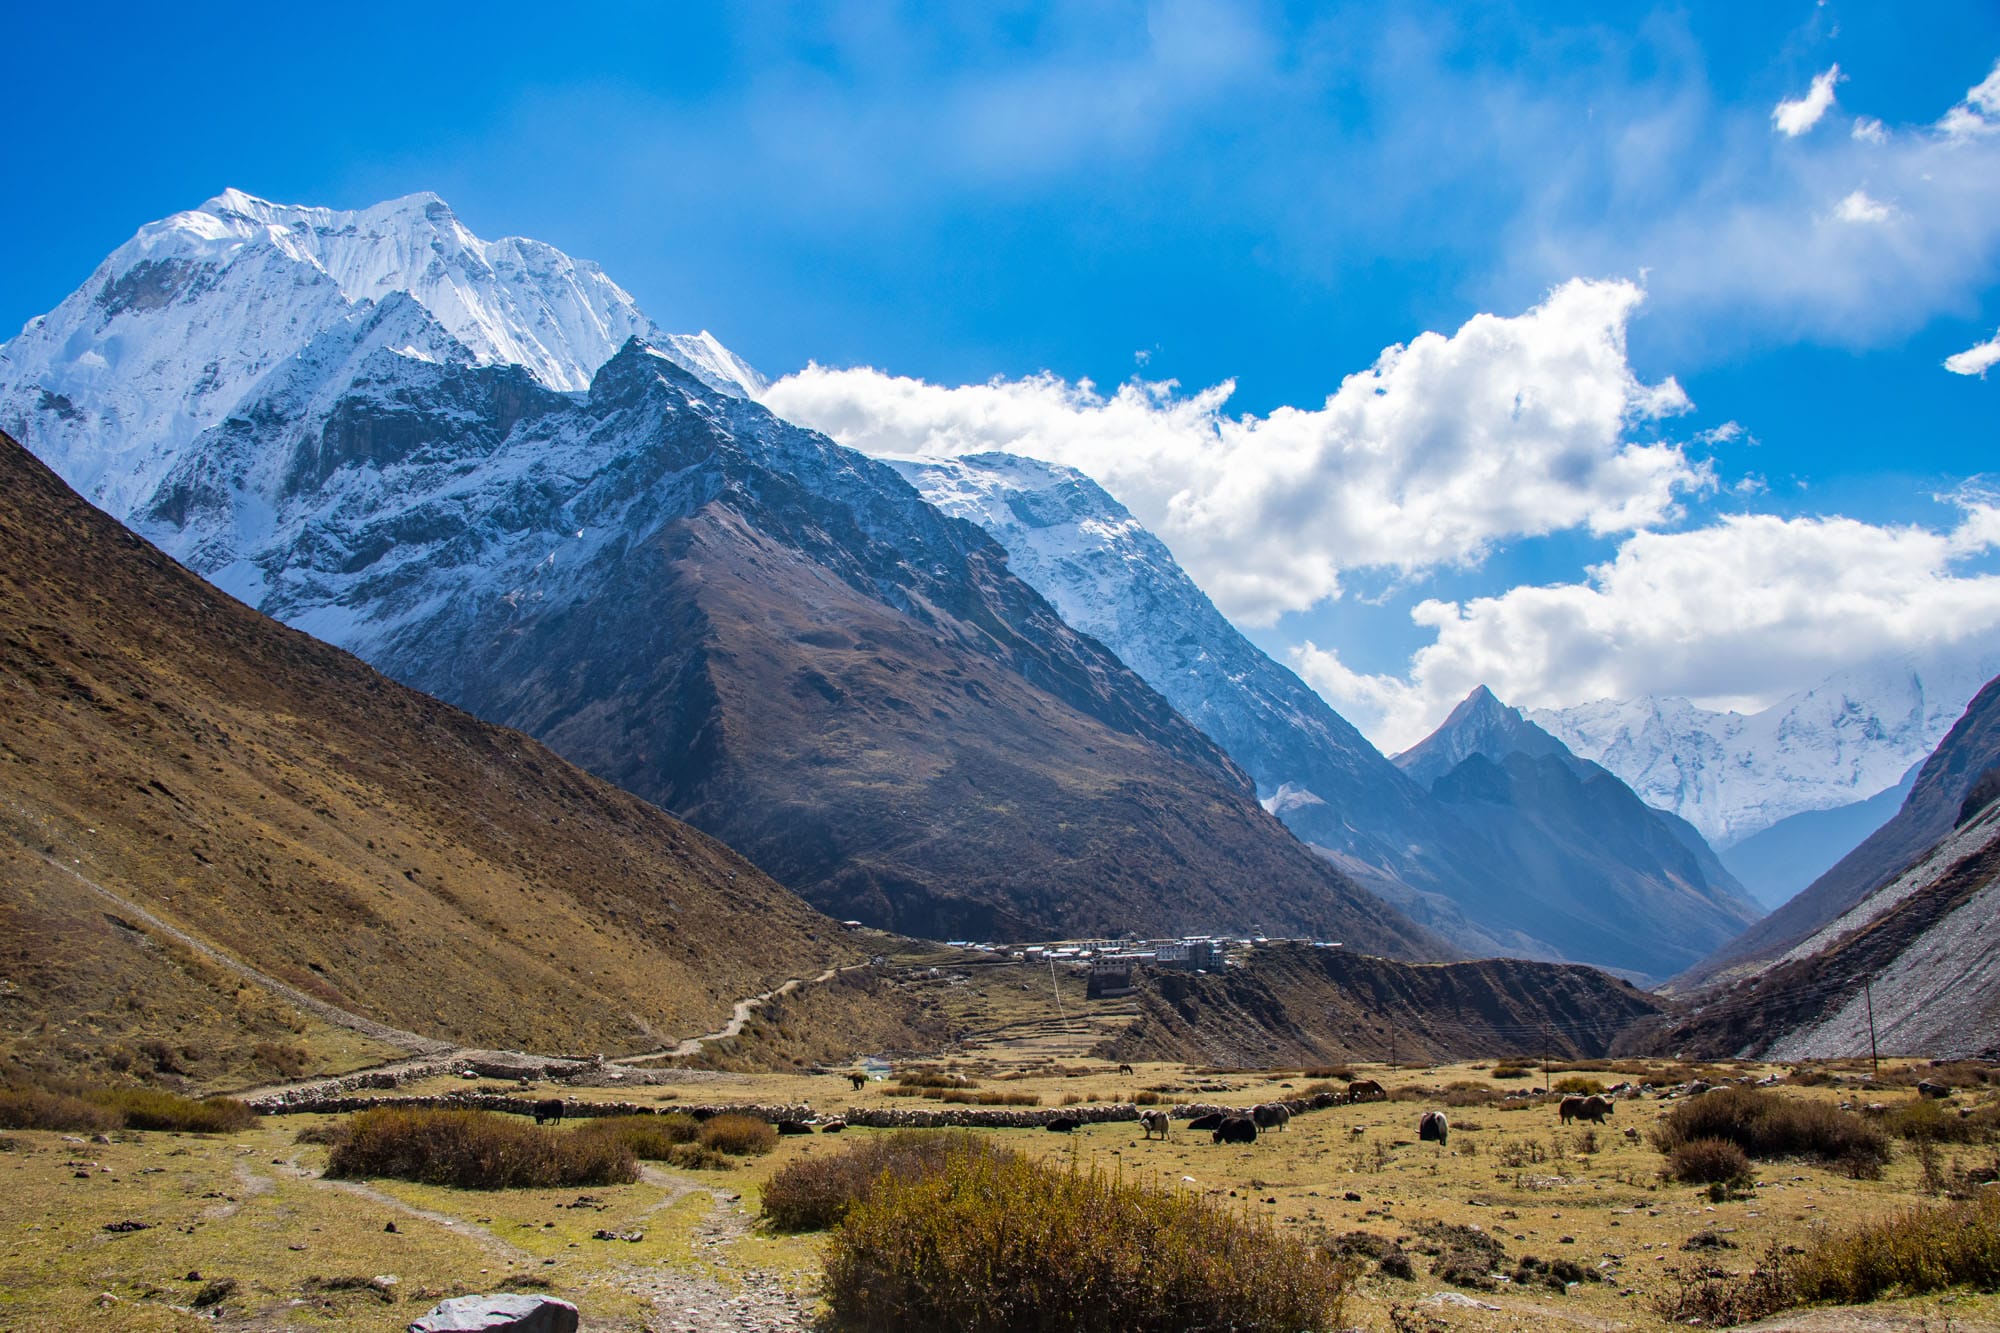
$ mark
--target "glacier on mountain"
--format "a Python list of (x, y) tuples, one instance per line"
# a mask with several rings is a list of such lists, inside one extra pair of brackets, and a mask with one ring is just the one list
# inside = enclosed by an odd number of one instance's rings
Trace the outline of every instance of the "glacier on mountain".
[(1903, 655), (1836, 672), (1754, 714), (1709, 710), (1680, 697), (1603, 700), (1563, 708), (1530, 710), (1526, 716), (1563, 741), (1574, 753), (1604, 766), (1632, 786), (1648, 803), (1687, 818), (1717, 849), (1725, 849), (1798, 813), (1847, 807), (1893, 787), (1940, 742), (1984, 683), (2000, 672), (2000, 643), (1984, 642), (1921, 655)]

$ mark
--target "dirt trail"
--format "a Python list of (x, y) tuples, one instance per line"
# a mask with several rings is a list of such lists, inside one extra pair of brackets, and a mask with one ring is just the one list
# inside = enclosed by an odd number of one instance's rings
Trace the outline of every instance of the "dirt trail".
[(771, 990), (739, 1001), (733, 1006), (731, 1019), (721, 1028), (710, 1033), (685, 1039), (674, 1046), (623, 1058), (612, 1062), (618, 1064), (635, 1064), (652, 1060), (691, 1057), (699, 1053), (703, 1045), (737, 1036), (755, 1010), (772, 999), (787, 995), (806, 985), (825, 984), (841, 972), (864, 968), (869, 964), (854, 964), (846, 967), (832, 966), (813, 978), (794, 978)]
[(724, 1190), (716, 1194), (710, 1211), (696, 1224), (692, 1245), (697, 1262), (718, 1273), (711, 1277), (698, 1272), (660, 1268), (633, 1274), (626, 1287), (653, 1302), (655, 1312), (647, 1326), (656, 1333), (763, 1333), (773, 1330), (801, 1330), (813, 1327), (813, 1298), (794, 1287), (781, 1273), (737, 1265), (728, 1252), (751, 1228), (739, 1195)]

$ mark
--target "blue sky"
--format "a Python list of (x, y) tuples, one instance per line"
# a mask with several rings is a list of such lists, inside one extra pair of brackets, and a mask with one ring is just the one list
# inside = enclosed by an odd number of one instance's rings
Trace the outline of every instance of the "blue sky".
[[(821, 366), (774, 401), (865, 446), (890, 452), (999, 443), (1085, 464), (1164, 536), (1225, 609), (1391, 747), (1478, 679), (1527, 704), (1654, 689), (1752, 705), (1871, 645), (1912, 651), (1963, 642), (2000, 624), (1980, 476), (1991, 466), (2000, 380), (1942, 368), (2000, 328), (2000, 121), (1974, 94), (2000, 62), (2000, 10), (1981, 4), (1268, 6), (1171, 3), (996, 6), (971, 19), (916, 5), (393, 8), (372, 19), (236, 5), (16, 16), (10, 35), (20, 131), (0, 145), (15, 198), (0, 220), (0, 328), (48, 310), (138, 226), (234, 186), (277, 200), (348, 207), (434, 189), (481, 235), (529, 234), (599, 262), (667, 328), (708, 330), (772, 375)], [(1427, 333), (1439, 339), (1371, 392), (1424, 410), (1323, 412), (1345, 380)], [(1721, 629), (1702, 622), (1722, 566), (1754, 557), (1787, 569)], [(1577, 417), (1500, 427), (1480, 417), (1511, 374), (1540, 398), (1595, 403)], [(1015, 424), (991, 435), (991, 403), (951, 392), (1000, 380)], [(1246, 412), (1259, 424), (1222, 456), (1196, 456)], [(1554, 479), (1503, 505), (1492, 494), (1540, 468)], [(1097, 408), (1138, 377), (1152, 407)]]

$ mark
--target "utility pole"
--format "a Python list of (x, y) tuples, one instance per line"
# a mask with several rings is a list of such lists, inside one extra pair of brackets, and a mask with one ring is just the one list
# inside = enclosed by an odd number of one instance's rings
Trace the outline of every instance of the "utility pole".
[(1864, 978), (1864, 994), (1870, 1038), (1872, 1073), (1871, 1077), (1879, 1081), (1879, 1057), (1877, 1047), (1876, 1031), (1872, 1008), (1872, 978)]
[(1551, 1056), (1550, 1052), (1551, 1040), (1549, 1025), (1544, 1021), (1543, 1028), (1543, 1041), (1544, 1053), (1542, 1062), (1544, 1075), (1543, 1085), (1545, 1089), (1553, 1087), (1550, 1077), (1550, 1070)]

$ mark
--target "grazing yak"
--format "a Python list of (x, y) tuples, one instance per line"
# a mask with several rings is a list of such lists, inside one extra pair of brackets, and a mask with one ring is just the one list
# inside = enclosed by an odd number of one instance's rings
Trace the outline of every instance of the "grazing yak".
[(1348, 1089), (1348, 1102), (1353, 1103), (1386, 1100), (1388, 1095), (1386, 1090), (1379, 1082), (1368, 1079), (1359, 1079), (1351, 1082)]
[(1229, 1143), (1254, 1143), (1258, 1135), (1256, 1123), (1252, 1119), (1244, 1117), (1234, 1117), (1223, 1120), (1212, 1133), (1212, 1142), (1216, 1144)]
[(1259, 1130), (1287, 1130), (1291, 1112), (1282, 1103), (1260, 1103), (1251, 1108), (1251, 1116)]
[(861, 1072), (850, 1072), (845, 1075), (850, 1082), (852, 1088), (856, 1093), (863, 1089), (868, 1081), (868, 1076)]
[(1065, 1116), (1053, 1118), (1044, 1123), (1045, 1131), (1061, 1133), (1071, 1133), (1081, 1125), (1082, 1121), (1078, 1118)]
[(1421, 1117), (1419, 1125), (1419, 1137), (1421, 1141), (1435, 1141), (1441, 1146), (1446, 1145), (1448, 1140), (1448, 1125), (1446, 1116), (1440, 1111), (1428, 1111)]
[(777, 1121), (775, 1127), (778, 1134), (782, 1136), (797, 1135), (808, 1135), (814, 1132), (812, 1125), (806, 1121), (788, 1120)]
[(538, 1100), (534, 1105), (532, 1114), (537, 1125), (541, 1125), (549, 1121), (560, 1123), (565, 1116), (565, 1102), (559, 1099)]
[(1141, 1112), (1140, 1117), (1146, 1139), (1150, 1139), (1156, 1132), (1162, 1140), (1168, 1139), (1171, 1123), (1169, 1114), (1164, 1111), (1153, 1110)]
[(1560, 1121), (1565, 1124), (1574, 1119), (1585, 1120), (1600, 1124), (1606, 1116), (1614, 1113), (1614, 1104), (1607, 1098), (1597, 1095), (1584, 1096), (1578, 1095), (1564, 1096), (1559, 1108)]
[(1128, 1063), (1120, 1063), (1117, 1068), (1117, 1074), (1125, 1076), (1130, 1076), (1134, 1074), (1134, 1070), (1132, 1065)]
[(1193, 1131), (1212, 1131), (1221, 1125), (1229, 1116), (1222, 1112), (1209, 1112), (1188, 1121), (1187, 1128)]

